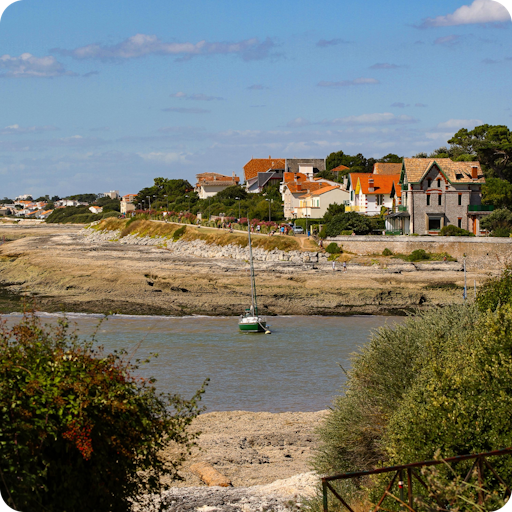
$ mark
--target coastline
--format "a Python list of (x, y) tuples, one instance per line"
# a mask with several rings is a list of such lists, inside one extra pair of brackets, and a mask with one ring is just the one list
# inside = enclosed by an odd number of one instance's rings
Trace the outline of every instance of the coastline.
[[(248, 265), (245, 261), (222, 257), (202, 257), (189, 254), (179, 254), (159, 245), (124, 245), (116, 241), (95, 241), (87, 238), (81, 226), (54, 227), (45, 225), (33, 228), (11, 227), (7, 229), (12, 240), (0, 246), (0, 313), (22, 312), (24, 301), (35, 301), (35, 309), (48, 312), (174, 316), (239, 316), (250, 300), (250, 289), (248, 285)], [(331, 262), (306, 263), (271, 261), (255, 262), (260, 313), (267, 316), (290, 315), (350, 316), (355, 315), (404, 315), (415, 310), (461, 302), (464, 279), (461, 263), (413, 264), (395, 260), (376, 259), (369, 256), (352, 255), (346, 272), (332, 271)], [(484, 282), (495, 269), (472, 268), (467, 275), (469, 284)]]

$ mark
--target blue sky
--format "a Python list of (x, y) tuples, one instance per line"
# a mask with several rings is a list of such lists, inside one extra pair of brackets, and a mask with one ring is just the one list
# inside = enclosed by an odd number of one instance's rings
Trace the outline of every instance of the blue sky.
[(23, 194), (63, 196), (76, 193), (120, 190), (122, 194), (135, 193), (158, 177), (194, 179), (197, 173), (209, 171), (241, 175), (243, 166), (251, 157), (326, 157), (332, 150), (378, 158), (391, 152), (407, 156), (441, 147), (456, 130), (484, 123), (512, 125), (512, 25), (507, 9), (493, 0), (408, 2), (401, 0), (354, 2), (326, 0), (302, 1), (191, 0), (184, 2), (149, 0), (66, 2), (62, 0), (20, 0), (7, 8), (0, 21), (0, 85), (2, 92), (0, 123), (0, 197)]

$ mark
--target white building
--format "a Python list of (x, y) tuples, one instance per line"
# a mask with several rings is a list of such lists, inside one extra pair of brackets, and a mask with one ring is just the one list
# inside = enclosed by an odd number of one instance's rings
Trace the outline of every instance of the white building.
[(216, 173), (207, 172), (196, 175), (197, 182), (194, 190), (197, 192), (200, 199), (204, 199), (214, 196), (221, 191), (229, 187), (239, 185), (239, 179), (233, 171), (233, 176), (228, 176)]
[(350, 194), (350, 206), (346, 207), (346, 212), (353, 211), (368, 215), (376, 215), (380, 214), (383, 207), (392, 210), (400, 204), (401, 190), (399, 184), (400, 175), (379, 175), (367, 173), (350, 173), (348, 181), (348, 190)]
[(345, 204), (349, 199), (349, 192), (345, 190), (338, 184), (334, 185), (327, 185), (317, 190), (312, 191), (300, 197), (299, 212), (298, 218), (306, 218), (319, 219), (323, 217), (330, 205), (335, 203), (339, 205)]

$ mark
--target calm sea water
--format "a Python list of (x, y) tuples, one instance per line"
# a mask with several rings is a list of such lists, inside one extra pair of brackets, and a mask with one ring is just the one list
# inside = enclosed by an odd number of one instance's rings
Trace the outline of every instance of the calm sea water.
[[(285, 411), (315, 411), (327, 408), (345, 380), (340, 365), (349, 368), (349, 356), (368, 341), (371, 331), (383, 325), (396, 323), (400, 319), (387, 317), (282, 317), (268, 318), (273, 334), (243, 334), (237, 331), (237, 318), (195, 317), (180, 318), (117, 316), (102, 322), (97, 335), (99, 341), (108, 351), (124, 348), (130, 352), (138, 347), (135, 358), (143, 359), (151, 353), (159, 353), (158, 357), (140, 370), (140, 375), (156, 377), (159, 390), (191, 397), (206, 377), (212, 379), (202, 400), (208, 411), (239, 410), (276, 412)], [(75, 324), (81, 336), (90, 336), (97, 327), (99, 319), (92, 315), (68, 315), (69, 320)], [(44, 322), (54, 322), (56, 317), (44, 315)], [(9, 315), (9, 323), (16, 321), (17, 316)]]

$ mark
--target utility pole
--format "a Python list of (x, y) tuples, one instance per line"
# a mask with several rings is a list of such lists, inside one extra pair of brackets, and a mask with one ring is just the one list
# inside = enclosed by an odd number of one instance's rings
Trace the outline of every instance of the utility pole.
[(239, 203), (239, 220), (241, 217), (241, 211), (240, 206), (241, 202), (240, 204), (240, 199), (239, 197), (235, 197), (236, 201), (237, 199)]
[(463, 256), (464, 258), (463, 262), (464, 270), (464, 287), (463, 298), (465, 302), (467, 298), (467, 288), (466, 269), (466, 255), (464, 252)]

